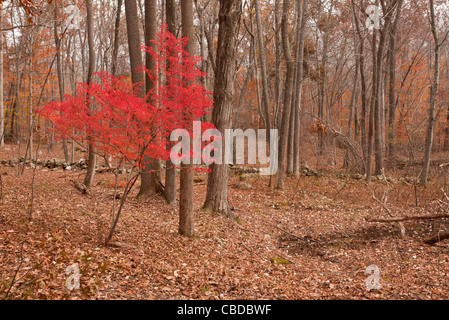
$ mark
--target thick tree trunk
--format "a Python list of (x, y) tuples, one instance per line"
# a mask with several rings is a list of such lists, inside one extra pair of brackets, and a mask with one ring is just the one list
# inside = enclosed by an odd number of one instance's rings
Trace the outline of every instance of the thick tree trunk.
[(290, 4), (290, 0), (284, 0), (281, 28), (282, 30), (282, 40), (285, 60), (287, 67), (285, 83), (283, 109), (280, 133), (280, 137), (278, 155), (278, 170), (276, 180), (276, 188), (281, 190), (284, 186), (284, 181), (286, 170), (286, 158), (291, 109), (291, 104), (294, 75), (294, 62), (291, 53), (290, 45), (288, 37), (288, 17)]
[[(128, 41), (130, 59), (131, 69), (131, 76), (133, 84), (142, 83), (139, 93), (142, 98), (145, 96), (145, 89), (144, 84), (145, 78), (143, 73), (138, 70), (142, 65), (143, 59), (142, 61), (141, 41), (140, 30), (138, 22), (138, 13), (136, 0), (125, 0), (125, 7)], [(151, 170), (157, 169), (152, 160), (147, 157), (144, 157), (141, 178), (141, 185), (138, 197), (144, 197), (154, 194), (156, 189), (155, 189), (158, 184), (155, 176), (150, 173)]]
[(118, 0), (117, 5), (117, 9), (115, 25), (114, 34), (114, 40), (112, 58), (112, 67), (111, 72), (113, 76), (116, 76), (117, 72), (117, 61), (119, 45), (120, 25), (123, 0)]
[[(139, 83), (144, 84), (144, 74), (138, 70), (142, 65), (143, 59), (142, 61), (141, 40), (140, 31), (138, 21), (138, 17), (136, 0), (125, 0), (125, 6), (126, 20), (128, 39), (129, 52), (131, 69), (131, 78), (133, 83), (135, 84)], [(145, 93), (144, 87), (141, 87), (140, 94), (141, 97), (144, 97)]]
[[(141, 178), (141, 188), (138, 197), (148, 197), (162, 192), (161, 179), (161, 163), (159, 159), (151, 159), (145, 155), (143, 163), (143, 168)], [(148, 47), (153, 46), (150, 41), (156, 39), (157, 27), (157, 0), (145, 0), (145, 45)], [(156, 68), (156, 63), (152, 58), (150, 54), (146, 52), (145, 61), (146, 69), (152, 70)], [(145, 78), (146, 94), (155, 87), (147, 73)]]
[(300, 172), (300, 159), (301, 149), (300, 143), (301, 121), (302, 92), (303, 74), (304, 52), (304, 42), (306, 31), (308, 0), (303, 0), (299, 8), (300, 26), (299, 34), (297, 38), (296, 73), (295, 87), (294, 102), (293, 106), (296, 110), (295, 114), (294, 129), (293, 152), (293, 173), (296, 177)]
[(361, 106), (360, 129), (361, 143), (364, 165), (365, 172), (368, 176), (368, 145), (366, 128), (367, 110), (367, 87), (365, 73), (364, 45), (364, 39), (361, 32), (359, 23), (359, 19), (356, 14), (356, 12), (354, 0), (351, 0), (351, 2), (354, 20), (358, 41), (355, 41), (355, 45), (357, 48), (357, 57), (359, 65), (360, 76), (361, 98)]
[[(191, 164), (181, 164), (180, 183), (180, 200), (179, 219), (179, 234), (190, 237), (194, 235), (193, 189), (193, 182), (194, 172)], [(186, 45), (186, 50), (190, 56), (194, 56), (196, 53), (194, 38), (195, 39), (193, 19), (193, 0), (185, 0), (181, 2), (181, 11), (182, 33), (184, 37), (188, 37), (189, 39)]]
[[(95, 72), (96, 58), (94, 43), (93, 23), (92, 0), (86, 0), (87, 22), (87, 35), (88, 39), (89, 59), (89, 63), (87, 80), (87, 84), (90, 85), (92, 81), (93, 73)], [(88, 166), (85, 178), (83, 182), (85, 186), (89, 188), (93, 183), (95, 174), (96, 164), (96, 149), (90, 141), (89, 138), (88, 159)], [(89, 108), (89, 112), (92, 112), (94, 108), (93, 102), (89, 101), (90, 99), (88, 97)]]
[(263, 110), (265, 125), (267, 132), (267, 141), (270, 141), (271, 117), (269, 102), (269, 95), (268, 84), (267, 69), (265, 53), (265, 47), (263, 35), (263, 27), (261, 22), (261, 18), (259, 0), (254, 1), (256, 12), (256, 19), (258, 34), (257, 39), (258, 37), (259, 53), (261, 65), (262, 85), (262, 99), (264, 108)]
[[(166, 161), (165, 186), (165, 191), (164, 195), (166, 200), (169, 204), (176, 205), (177, 201), (176, 193), (177, 183), (177, 170), (171, 160)], [(166, 20), (168, 31), (174, 35), (176, 34), (176, 6), (174, 0), (166, 0), (165, 6), (166, 12)], [(167, 146), (169, 150), (172, 144), (169, 138), (167, 138)]]
[[(235, 89), (236, 59), (238, 36), (242, 11), (242, 0), (220, 0), (218, 43), (216, 62), (216, 74), (221, 76), (215, 78), (214, 91), (214, 107), (212, 115), (212, 119), (214, 124), (219, 131), (224, 135), (225, 129), (232, 129), (232, 117), (234, 93)], [(228, 188), (228, 178), (229, 166), (226, 164), (211, 164), (211, 171), (208, 176), (206, 200), (204, 204), (204, 208), (225, 215), (230, 215), (230, 211), (227, 198)]]
[(388, 97), (389, 101), (388, 120), (388, 133), (387, 140), (388, 138), (387, 147), (387, 164), (390, 169), (396, 169), (396, 99), (396, 41), (398, 22), (399, 24), (401, 10), (403, 1), (401, 0), (398, 5), (396, 16), (390, 35), (389, 50), (388, 55), (389, 67), (389, 88)]
[(388, 7), (381, 1), (385, 14), (385, 21), (381, 31), (380, 30), (379, 42), (376, 55), (372, 58), (377, 60), (373, 70), (374, 76), (373, 92), (374, 104), (374, 117), (375, 131), (374, 135), (375, 151), (375, 174), (380, 175), (384, 169), (383, 160), (383, 156), (384, 144), (382, 144), (384, 132), (383, 133), (382, 119), (384, 115), (382, 111), (383, 97), (382, 98), (383, 76), (384, 54), (387, 34), (391, 29), (391, 20), (392, 14), (399, 1), (396, 0), (390, 3), (392, 4)]

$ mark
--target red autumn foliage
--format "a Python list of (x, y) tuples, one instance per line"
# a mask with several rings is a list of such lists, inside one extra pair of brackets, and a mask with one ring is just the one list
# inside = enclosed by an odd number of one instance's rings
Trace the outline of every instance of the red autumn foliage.
[[(106, 73), (97, 73), (100, 80), (98, 83), (79, 83), (74, 96), (66, 96), (65, 100), (48, 104), (37, 111), (41, 116), (50, 120), (55, 124), (55, 129), (61, 137), (69, 137), (79, 141), (89, 138), (98, 151), (124, 159), (137, 166), (141, 163), (144, 156), (165, 159), (170, 158), (170, 152), (166, 147), (166, 139), (174, 129), (185, 129), (191, 133), (193, 121), (210, 112), (212, 105), (211, 94), (196, 80), (207, 75), (195, 67), (202, 57), (192, 57), (183, 49), (188, 38), (176, 39), (163, 25), (154, 42), (155, 48), (145, 48), (156, 62), (155, 70), (145, 69), (154, 85), (154, 89), (150, 90), (144, 98), (139, 97), (138, 91), (143, 84), (134, 85), (122, 77), (114, 77)], [(205, 124), (203, 130), (210, 128), (213, 125)], [(93, 111), (89, 112), (89, 104), (93, 104)]]

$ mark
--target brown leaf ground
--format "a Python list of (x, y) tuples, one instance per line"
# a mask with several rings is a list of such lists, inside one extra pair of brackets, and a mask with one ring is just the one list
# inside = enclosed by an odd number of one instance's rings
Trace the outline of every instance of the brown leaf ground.
[[(388, 184), (382, 181), (374, 181), (369, 190), (364, 182), (330, 172), (324, 177), (288, 178), (285, 190), (274, 190), (268, 187), (268, 177), (231, 175), (229, 198), (237, 220), (229, 219), (201, 210), (206, 188), (206, 174), (198, 174), (195, 186), (195, 236), (189, 239), (177, 234), (178, 221), (177, 208), (167, 205), (159, 196), (146, 200), (136, 200), (138, 186), (133, 190), (116, 230), (113, 247), (102, 244), (110, 223), (113, 188), (113, 176), (109, 173), (96, 175), (97, 184), (85, 196), (75, 189), (70, 180), (81, 181), (84, 173), (59, 170), (36, 170), (32, 219), (29, 223), (32, 169), (27, 169), (20, 178), (16, 168), (0, 166), (3, 184), (0, 208), (0, 298), (11, 288), (8, 299), (445, 299), (449, 298), (449, 247), (446, 241), (430, 247), (421, 241), (426, 237), (448, 229), (447, 220), (406, 222), (407, 236), (402, 240), (396, 224), (367, 223), (364, 218), (385, 214), (378, 202), (372, 199), (372, 190), (379, 200), (389, 189), (387, 205), (395, 215), (432, 213), (438, 209), (435, 199), (441, 199), (440, 180), (436, 181), (425, 189), (400, 182)], [(66, 287), (66, 267), (78, 263), (81, 275), (81, 290), (69, 291)], [(371, 265), (379, 266), (381, 290), (367, 291), (365, 269)], [(1, 158), (14, 157), (16, 150), (2, 152)], [(287, 259), (291, 264), (272, 263), (275, 258)], [(52, 158), (52, 154), (43, 154), (42, 158)], [(16, 272), (15, 282), (9, 288)], [(417, 208), (415, 194), (419, 201)]]

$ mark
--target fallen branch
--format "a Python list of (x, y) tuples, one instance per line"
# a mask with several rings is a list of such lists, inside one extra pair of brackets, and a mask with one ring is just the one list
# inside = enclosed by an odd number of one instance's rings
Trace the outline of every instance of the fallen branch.
[(105, 173), (114, 172), (115, 170), (119, 170), (117, 168), (107, 167), (106, 168), (102, 168), (96, 169), (96, 173), (103, 174), (101, 173)]
[(395, 222), (400, 222), (414, 220), (423, 220), (434, 219), (449, 218), (449, 214), (434, 214), (436, 215), (432, 215), (412, 216), (402, 216), (383, 218), (366, 218), (365, 220), (368, 222), (378, 222), (382, 223)]
[(7, 299), (9, 295), (11, 290), (15, 283), (15, 280), (20, 269), (23, 263), (23, 246), (24, 242), (22, 241), (20, 244), (21, 248), (20, 249), (20, 261), (19, 265), (15, 271), (13, 278), (7, 291), (5, 295), (2, 299), (2, 300), (6, 300)]
[(274, 227), (283, 232), (297, 238), (301, 240), (305, 239), (304, 238), (292, 233), (285, 230), (275, 225), (273, 225)]
[(73, 184), (76, 189), (79, 190), (82, 194), (86, 194), (88, 193), (88, 189), (84, 184), (80, 184), (72, 180), (70, 180)]
[[(402, 220), (396, 221), (397, 220), (389, 221), (388, 220), (393, 219), (397, 219), (399, 217), (395, 217), (390, 210), (386, 205), (386, 204), (388, 197), (388, 190), (385, 192), (383, 201), (380, 201), (375, 195), (375, 193), (370, 187), (368, 183), (367, 185), (369, 189), (372, 193), (372, 198), (382, 206), (382, 207), (390, 217), (391, 218), (378, 218), (381, 219), (386, 220), (388, 221), (371, 221), (374, 222), (398, 222), (401, 236), (403, 238), (405, 238), (406, 234), (405, 226), (403, 225)], [(382, 171), (382, 174), (385, 181), (387, 181), (384, 171)]]
[(429, 244), (427, 245), (432, 245), (438, 242), (442, 241), (446, 239), (449, 239), (449, 232), (445, 232), (429, 238), (428, 237), (425, 241), (424, 239), (424, 243)]
[(239, 243), (249, 252), (252, 253), (252, 251), (242, 242)]

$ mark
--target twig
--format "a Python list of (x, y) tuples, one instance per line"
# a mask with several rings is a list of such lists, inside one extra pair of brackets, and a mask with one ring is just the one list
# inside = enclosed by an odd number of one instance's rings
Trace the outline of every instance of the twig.
[(251, 250), (242, 242), (239, 243), (249, 252), (252, 253), (252, 250)]
[[(30, 280), (26, 282), (21, 284), (16, 288), (15, 288), (14, 292), (15, 292), (19, 289), (25, 286), (28, 286), (29, 285), (38, 279), (45, 271), (46, 270), (42, 271), (41, 271), (37, 276)], [(29, 273), (27, 271), (27, 273), (25, 275)], [(23, 276), (22, 277), (23, 279)]]
[(395, 222), (399, 222), (413, 220), (419, 220), (434, 219), (449, 218), (449, 214), (435, 214), (437, 215), (432, 215), (412, 216), (391, 217), (389, 218), (366, 218), (365, 220), (368, 222)]
[(23, 241), (19, 244), (21, 245), (20, 254), (20, 261), (19, 265), (16, 270), (14, 276), (8, 289), (8, 290), (5, 295), (2, 299), (3, 300), (4, 300), (8, 297), (11, 290), (15, 282), (15, 280), (20, 269), (22, 265), (23, 261), (23, 247), (24, 241)]
[(2, 178), (2, 174), (0, 171), (0, 204), (4, 203), (3, 202), (3, 183)]
[(283, 232), (290, 235), (302, 240), (303, 240), (303, 237), (301, 237), (297, 235), (287, 231), (275, 225), (273, 225), (274, 227)]

